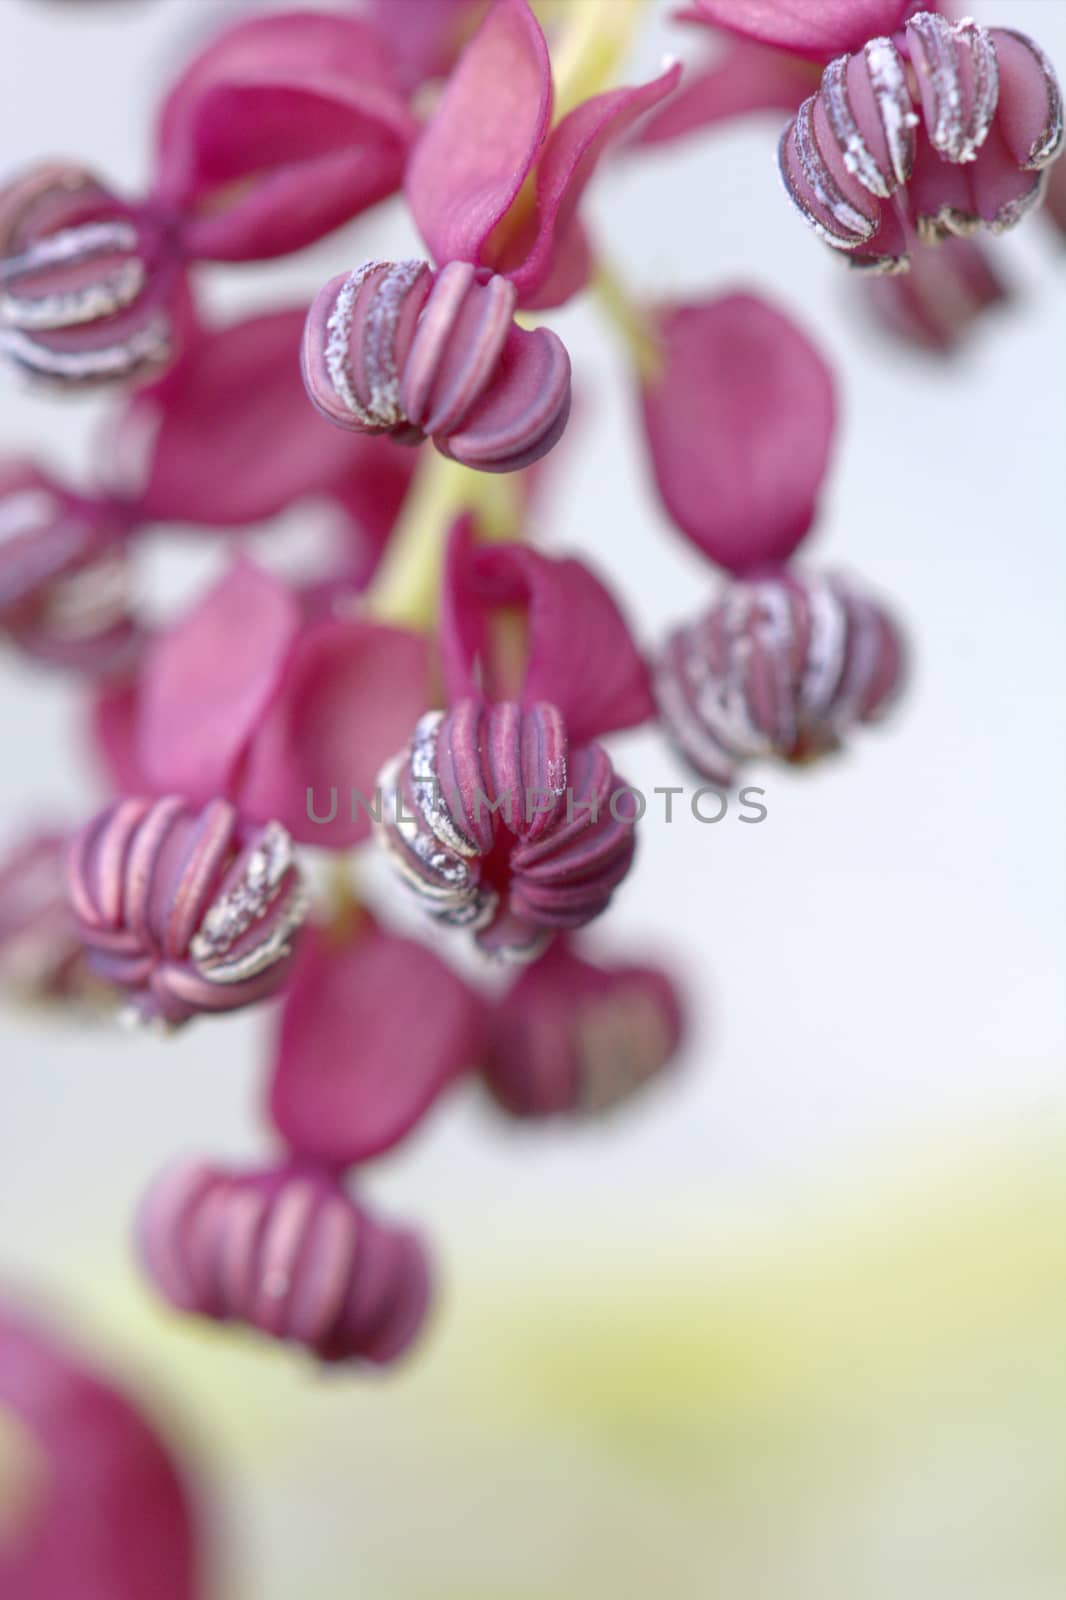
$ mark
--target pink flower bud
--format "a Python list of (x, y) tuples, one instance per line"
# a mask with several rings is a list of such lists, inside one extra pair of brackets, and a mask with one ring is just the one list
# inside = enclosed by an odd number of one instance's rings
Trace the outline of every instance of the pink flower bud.
[(67, 836), (59, 832), (37, 832), (23, 839), (0, 859), (0, 987), (7, 993), (31, 1002), (77, 1003), (89, 999), (95, 985), (86, 965), (85, 950), (76, 932), (66, 894), (66, 869)]
[(784, 573), (757, 580), (733, 582), (705, 617), (672, 633), (660, 656), (655, 689), (664, 725), (696, 771), (721, 786), (733, 783), (739, 767), (748, 759), (773, 757), (798, 765), (837, 749), (854, 725), (879, 719), (899, 691), (903, 675), (903, 646), (898, 629), (887, 613), (836, 576), (813, 578)]
[(132, 612), (129, 562), (124, 542), (128, 528), (119, 508), (71, 494), (31, 466), (17, 463), (0, 469), (0, 626), (18, 647), (38, 659), (96, 676), (113, 676), (129, 671), (141, 649), (144, 637)]
[(580, 959), (566, 941), (559, 938), (538, 962), (521, 972), (493, 1014), (485, 1074), (489, 1088), (502, 1107), (518, 1117), (600, 1112), (614, 1107), (654, 1079), (676, 1056), (682, 1033), (681, 1007), (675, 986), (664, 972), (648, 967), (602, 967)]
[(634, 798), (616, 776), (603, 747), (592, 742), (570, 751), (564, 719), (554, 706), (539, 703), (526, 711), (511, 701), (488, 706), (465, 699), (446, 712), (429, 712), (420, 720), (411, 742), (381, 775), (381, 817), (376, 833), (396, 872), (412, 888), (426, 911), (446, 924), (473, 927), (481, 948), (514, 961), (535, 959), (558, 929), (580, 927), (602, 913), (632, 864), (635, 847)]
[(790, 196), (807, 220), (831, 246), (851, 253), (854, 263), (882, 271), (906, 270), (916, 238), (929, 243), (986, 226), (997, 232), (1013, 226), (1044, 197), (1047, 168), (1062, 151), (1063, 101), (1053, 68), (1037, 43), (1010, 29), (987, 29), (967, 19), (954, 24), (934, 12), (914, 15), (899, 35), (870, 39), (859, 53), (831, 61), (818, 88), (785, 129), (780, 150), (781, 172)]
[(137, 1230), (144, 1268), (161, 1294), (176, 1308), (221, 1322), (241, 1322), (275, 1339), (303, 1345), (324, 1362), (357, 1360), (383, 1366), (401, 1357), (423, 1325), (432, 1287), (424, 1248), (414, 1233), (381, 1223), (355, 1202), (335, 1175), (320, 1167), (291, 1165), (260, 1172), (233, 1173), (196, 1162), (183, 1162), (157, 1180), (143, 1201)]
[(336, 425), (359, 432), (388, 433), (410, 444), (430, 436), (441, 453), (483, 471), (512, 471), (538, 460), (561, 438), (570, 409), (570, 364), (564, 345), (549, 329), (523, 330), (513, 322), (517, 292), (506, 278), (487, 274), (466, 263), (454, 261), (435, 274), (425, 261), (369, 262), (352, 273), (331, 280), (317, 296), (308, 317), (303, 350), (303, 370), (309, 396), (320, 412)]
[(88, 171), (73, 165), (50, 164), (34, 170), (0, 192), (0, 348), (16, 364), (35, 377), (69, 387), (148, 379), (170, 362), (176, 343), (174, 305), (182, 289), (181, 267), (160, 226), (110, 193)]
[(216, 799), (197, 811), (177, 796), (160, 799), (134, 798), (116, 802), (83, 828), (71, 844), (67, 889), (92, 972), (127, 992), (132, 1017), (173, 1028), (199, 1012), (230, 1011), (276, 993), (287, 975), (292, 937), (306, 916), (307, 900), (288, 833), (276, 821), (259, 828), (244, 822), (230, 802)]

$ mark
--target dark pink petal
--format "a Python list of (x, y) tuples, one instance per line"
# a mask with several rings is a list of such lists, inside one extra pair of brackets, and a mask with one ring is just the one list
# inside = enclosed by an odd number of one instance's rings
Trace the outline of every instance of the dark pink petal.
[(822, 61), (860, 49), (870, 39), (898, 31), (907, 15), (920, 7), (912, 0), (690, 0), (689, 8), (680, 14), (683, 20), (705, 23), (743, 37)]
[[(562, 244), (573, 221), (578, 202), (609, 141), (621, 137), (640, 116), (670, 95), (680, 82), (681, 66), (675, 62), (653, 81), (635, 88), (623, 88), (598, 95), (573, 109), (550, 134), (537, 166), (535, 215), (500, 251), (489, 246), (490, 265), (510, 278), (517, 288), (520, 304), (527, 304), (542, 290), (552, 268), (555, 247)], [(536, 303), (548, 304), (542, 297)]]
[(386, 41), (366, 20), (340, 14), (295, 12), (259, 17), (227, 29), (198, 56), (179, 79), (164, 105), (159, 128), (158, 202), (185, 214), (182, 236), (190, 255), (215, 259), (261, 259), (304, 247), (398, 187), (414, 126), (392, 77)]
[(175, 368), (162, 381), (132, 401), (126, 427), (148, 427), (151, 447), (136, 508), (144, 519), (222, 527), (246, 525), (267, 519), (301, 498), (326, 492), (352, 475), (353, 446), (308, 405), (298, 362), (306, 308), (273, 312), (196, 336)]
[[(327, 932), (307, 938), (281, 1012), (270, 1092), (270, 1117), (293, 1153), (347, 1166), (391, 1148), (412, 1129), (451, 1081), (477, 1063), (483, 1008), (476, 994), (424, 945), (379, 931), (368, 920), (353, 942), (336, 943)], [(430, 1022), (419, 1025), (415, 1013)]]
[(410, 91), (447, 72), (473, 28), (478, 24), (490, 0), (403, 0), (399, 9), (395, 0), (367, 0), (367, 11), (374, 23), (387, 35), (398, 78)]
[(198, 802), (231, 792), (249, 741), (276, 695), (300, 626), (299, 604), (283, 583), (242, 559), (197, 605), (153, 642), (144, 669), (139, 708), (139, 740), (142, 765), (154, 792), (175, 792)]
[[(469, 522), (457, 524), (451, 535), (442, 604), (441, 647), (446, 689), (453, 703), (481, 687), (489, 699), (518, 698), (524, 707), (545, 701), (563, 712), (571, 745), (577, 745), (619, 729), (638, 725), (655, 713), (647, 671), (617, 604), (601, 581), (580, 560), (549, 558), (523, 545), (474, 545)], [(520, 683), (515, 682), (515, 652), (504, 653), (492, 622), (517, 614), (524, 619), (525, 632)]]
[(191, 1496), (167, 1448), (133, 1403), (15, 1312), (0, 1309), (0, 1414), (9, 1413), (26, 1432), (38, 1471), (15, 1484), (16, 1491), (10, 1527), (6, 1518), (0, 1551), (0, 1593), (8, 1600), (66, 1600), (77, 1595), (105, 1600), (199, 1600), (205, 1591)]
[(147, 792), (151, 786), (141, 763), (139, 733), (138, 688), (135, 680), (112, 685), (106, 685), (96, 692), (89, 705), (88, 728), (90, 745), (114, 794), (132, 795)]
[(439, 265), (455, 260), (481, 264), (490, 235), (512, 206), (533, 166), (550, 126), (552, 103), (551, 69), (544, 34), (525, 0), (497, 0), (450, 77), (442, 98), (411, 156), (405, 182), (408, 200), (422, 236)]
[(660, 318), (663, 371), (643, 388), (644, 421), (653, 468), (663, 502), (679, 528), (713, 561), (735, 573), (788, 559), (809, 530), (827, 466), (835, 425), (834, 377), (820, 354), (795, 324), (762, 299), (739, 293), (706, 303), (668, 309)]
[(675, 95), (646, 121), (636, 138), (641, 145), (674, 141), (696, 131), (749, 114), (772, 111), (795, 111), (809, 94), (817, 89), (820, 75), (815, 67), (789, 52), (739, 38), (724, 41), (724, 47), (706, 69), (690, 71)]
[(274, 678), (269, 706), (260, 700), (237, 793), (244, 812), (259, 819), (278, 818), (298, 842), (336, 849), (349, 846), (367, 837), (378, 772), (407, 734), (428, 700), (428, 643), (422, 635), (357, 619), (343, 621), (330, 619), (305, 628), (281, 675)]

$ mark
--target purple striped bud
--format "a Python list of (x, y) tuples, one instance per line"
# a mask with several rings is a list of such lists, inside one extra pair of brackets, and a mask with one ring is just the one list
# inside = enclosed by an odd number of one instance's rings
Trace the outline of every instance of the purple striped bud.
[(635, 849), (635, 797), (616, 776), (604, 749), (594, 742), (569, 750), (565, 722), (556, 707), (542, 703), (526, 710), (509, 701), (486, 706), (467, 699), (446, 712), (430, 712), (421, 718), (410, 743), (381, 774), (381, 820), (377, 825), (378, 840), (400, 877), (414, 890), (424, 909), (443, 923), (473, 928), (481, 948), (513, 961), (536, 959), (557, 930), (580, 927), (602, 913), (631, 865)]
[(304, 381), (313, 404), (331, 423), (358, 432), (389, 433), (402, 442), (416, 443), (429, 436), (442, 453), (480, 471), (516, 471), (545, 455), (563, 434), (570, 410), (570, 362), (563, 344), (549, 329), (524, 330), (515, 324), (516, 291), (510, 280), (455, 260), (436, 273), (424, 261), (372, 262), (332, 280), (320, 291), (308, 315), (303, 346)]
[(261, 827), (243, 821), (233, 804), (218, 798), (197, 811), (178, 796), (159, 799), (134, 798), (117, 801), (84, 827), (72, 842), (68, 864), (68, 893), (92, 972), (127, 993), (131, 1018), (167, 1027), (179, 1026), (198, 1012), (232, 1011), (274, 994), (287, 976), (292, 938), (307, 912), (307, 898), (288, 833), (275, 821)]
[(139, 652), (143, 637), (132, 611), (130, 565), (124, 543), (127, 526), (116, 509), (71, 495), (31, 467), (16, 465), (0, 472), (0, 626), (18, 647), (38, 659), (100, 677), (127, 672)]
[(676, 987), (666, 973), (653, 967), (603, 967), (581, 959), (564, 939), (559, 939), (537, 963), (522, 972), (493, 1011), (484, 1077), (492, 1094), (503, 1108), (516, 1117), (533, 1118), (555, 1115), (592, 1115), (615, 1108), (657, 1077), (676, 1055), (682, 1036), (682, 1011)]
[(146, 380), (168, 365), (174, 353), (172, 302), (181, 285), (180, 265), (161, 228), (110, 193), (86, 170), (72, 165), (52, 164), (35, 169), (0, 192), (0, 350), (30, 375), (69, 387)]
[(872, 39), (861, 52), (830, 62), (819, 86), (785, 130), (780, 147), (781, 172), (789, 195), (806, 219), (828, 243), (851, 254), (854, 264), (882, 271), (906, 270), (917, 239), (927, 243), (988, 227), (997, 232), (1013, 226), (1044, 196), (1047, 168), (1062, 151), (1063, 101), (1055, 72), (1038, 44), (1013, 30), (982, 27), (970, 20), (953, 23), (933, 11), (916, 14), (896, 37)]
[(183, 1162), (160, 1177), (146, 1195), (139, 1217), (138, 1238), (143, 1265), (158, 1291), (175, 1308), (218, 1321), (243, 1323), (275, 1339), (302, 1345), (324, 1362), (361, 1361), (383, 1366), (402, 1356), (423, 1325), (432, 1287), (424, 1248), (414, 1233), (382, 1224), (354, 1202), (337, 1177), (324, 1168), (292, 1165), (262, 1172), (232, 1173), (195, 1162)]
[(757, 580), (732, 582), (705, 618), (674, 631), (662, 652), (656, 674), (656, 692), (664, 726), (697, 772), (716, 784), (731, 785), (744, 761), (769, 757), (800, 765), (837, 749), (855, 725), (874, 721), (884, 713), (899, 690), (903, 675), (903, 646), (898, 629), (887, 613), (838, 577), (808, 578), (789, 573)]

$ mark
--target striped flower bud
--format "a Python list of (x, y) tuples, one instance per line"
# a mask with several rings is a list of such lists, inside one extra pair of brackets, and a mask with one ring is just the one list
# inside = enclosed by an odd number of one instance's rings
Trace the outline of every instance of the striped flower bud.
[(556, 707), (541, 703), (527, 710), (507, 701), (488, 706), (466, 699), (446, 712), (430, 712), (420, 719), (411, 742), (381, 775), (378, 839), (398, 874), (415, 892), (424, 909), (444, 923), (474, 928), (480, 947), (514, 961), (535, 959), (556, 930), (580, 927), (602, 913), (632, 863), (635, 847), (635, 796), (619, 781), (603, 748), (594, 742), (570, 751), (564, 721)]
[(218, 798), (197, 811), (178, 796), (160, 799), (134, 798), (117, 801), (84, 827), (72, 842), (68, 866), (68, 893), (92, 972), (127, 992), (131, 1018), (173, 1028), (198, 1013), (235, 1010), (276, 993), (286, 976), (292, 937), (306, 916), (307, 899), (288, 833), (275, 821), (261, 827), (243, 821), (233, 804)]
[(854, 264), (884, 271), (906, 270), (916, 238), (928, 243), (985, 226), (999, 232), (1016, 224), (1044, 195), (1047, 168), (1062, 151), (1063, 101), (1054, 71), (1040, 47), (1022, 34), (925, 12), (915, 15), (894, 39), (874, 38), (858, 53), (836, 59), (825, 69), (820, 86), (785, 129), (780, 148), (781, 172), (789, 194), (805, 218), (831, 246), (851, 253)]
[(515, 324), (516, 291), (510, 280), (455, 260), (436, 273), (424, 261), (372, 262), (330, 281), (318, 295), (308, 315), (303, 348), (303, 374), (311, 401), (330, 422), (356, 432), (387, 433), (408, 444), (430, 437), (440, 452), (478, 470), (497, 472), (518, 470), (545, 455), (563, 434), (570, 408), (570, 362), (562, 342), (549, 329), (524, 330)]
[(798, 764), (838, 749), (853, 726), (874, 721), (884, 713), (901, 686), (904, 652), (899, 631), (887, 613), (838, 577), (808, 578), (789, 573), (758, 580), (732, 582), (706, 616), (673, 632), (661, 654), (656, 673), (656, 692), (664, 726), (697, 772), (716, 784), (731, 785), (745, 760), (771, 757)]
[(602, 967), (579, 958), (566, 941), (560, 938), (538, 962), (521, 973), (494, 1009), (484, 1075), (493, 1097), (511, 1114), (522, 1118), (599, 1113), (616, 1107), (658, 1076), (677, 1054), (682, 1032), (681, 1006), (675, 986), (663, 971), (648, 967)]
[(174, 338), (171, 302), (179, 285), (180, 269), (159, 227), (112, 195), (87, 171), (74, 165), (52, 164), (35, 169), (0, 192), (0, 347), (16, 365), (36, 377), (68, 387), (144, 380), (157, 374), (172, 359)]
[(275, 1339), (304, 1346), (324, 1362), (359, 1361), (385, 1366), (406, 1352), (422, 1326), (430, 1299), (430, 1273), (424, 1249), (414, 1233), (382, 1224), (354, 1202), (335, 1175), (322, 1168), (292, 1165), (262, 1172), (231, 1173), (196, 1162), (183, 1162), (157, 1179), (142, 1203), (138, 1227), (140, 1253), (147, 1273), (165, 1300), (180, 1310), (222, 1322), (241, 1322)]
[(98, 676), (114, 675), (130, 668), (140, 648), (143, 636), (132, 612), (130, 565), (124, 543), (125, 526), (117, 512), (65, 492), (32, 467), (15, 466), (0, 473), (0, 625), (15, 645), (38, 659)]

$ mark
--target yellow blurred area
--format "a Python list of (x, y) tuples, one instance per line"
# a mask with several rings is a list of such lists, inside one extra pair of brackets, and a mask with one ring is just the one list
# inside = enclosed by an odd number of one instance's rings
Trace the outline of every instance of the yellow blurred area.
[(905, 1182), (857, 1174), (777, 1218), (739, 1219), (681, 1199), (594, 1224), (546, 1225), (537, 1239), (507, 1253), (452, 1240), (443, 1308), (422, 1349), (402, 1373), (378, 1381), (312, 1372), (296, 1356), (156, 1313), (138, 1287), (91, 1291), (90, 1320), (109, 1344), (125, 1348), (185, 1412), (224, 1509), (218, 1530), (224, 1600), (591, 1600), (701, 1600), (717, 1594), (740, 1600), (1062, 1600), (1066, 1578), (1066, 1139), (1056, 1136)]

